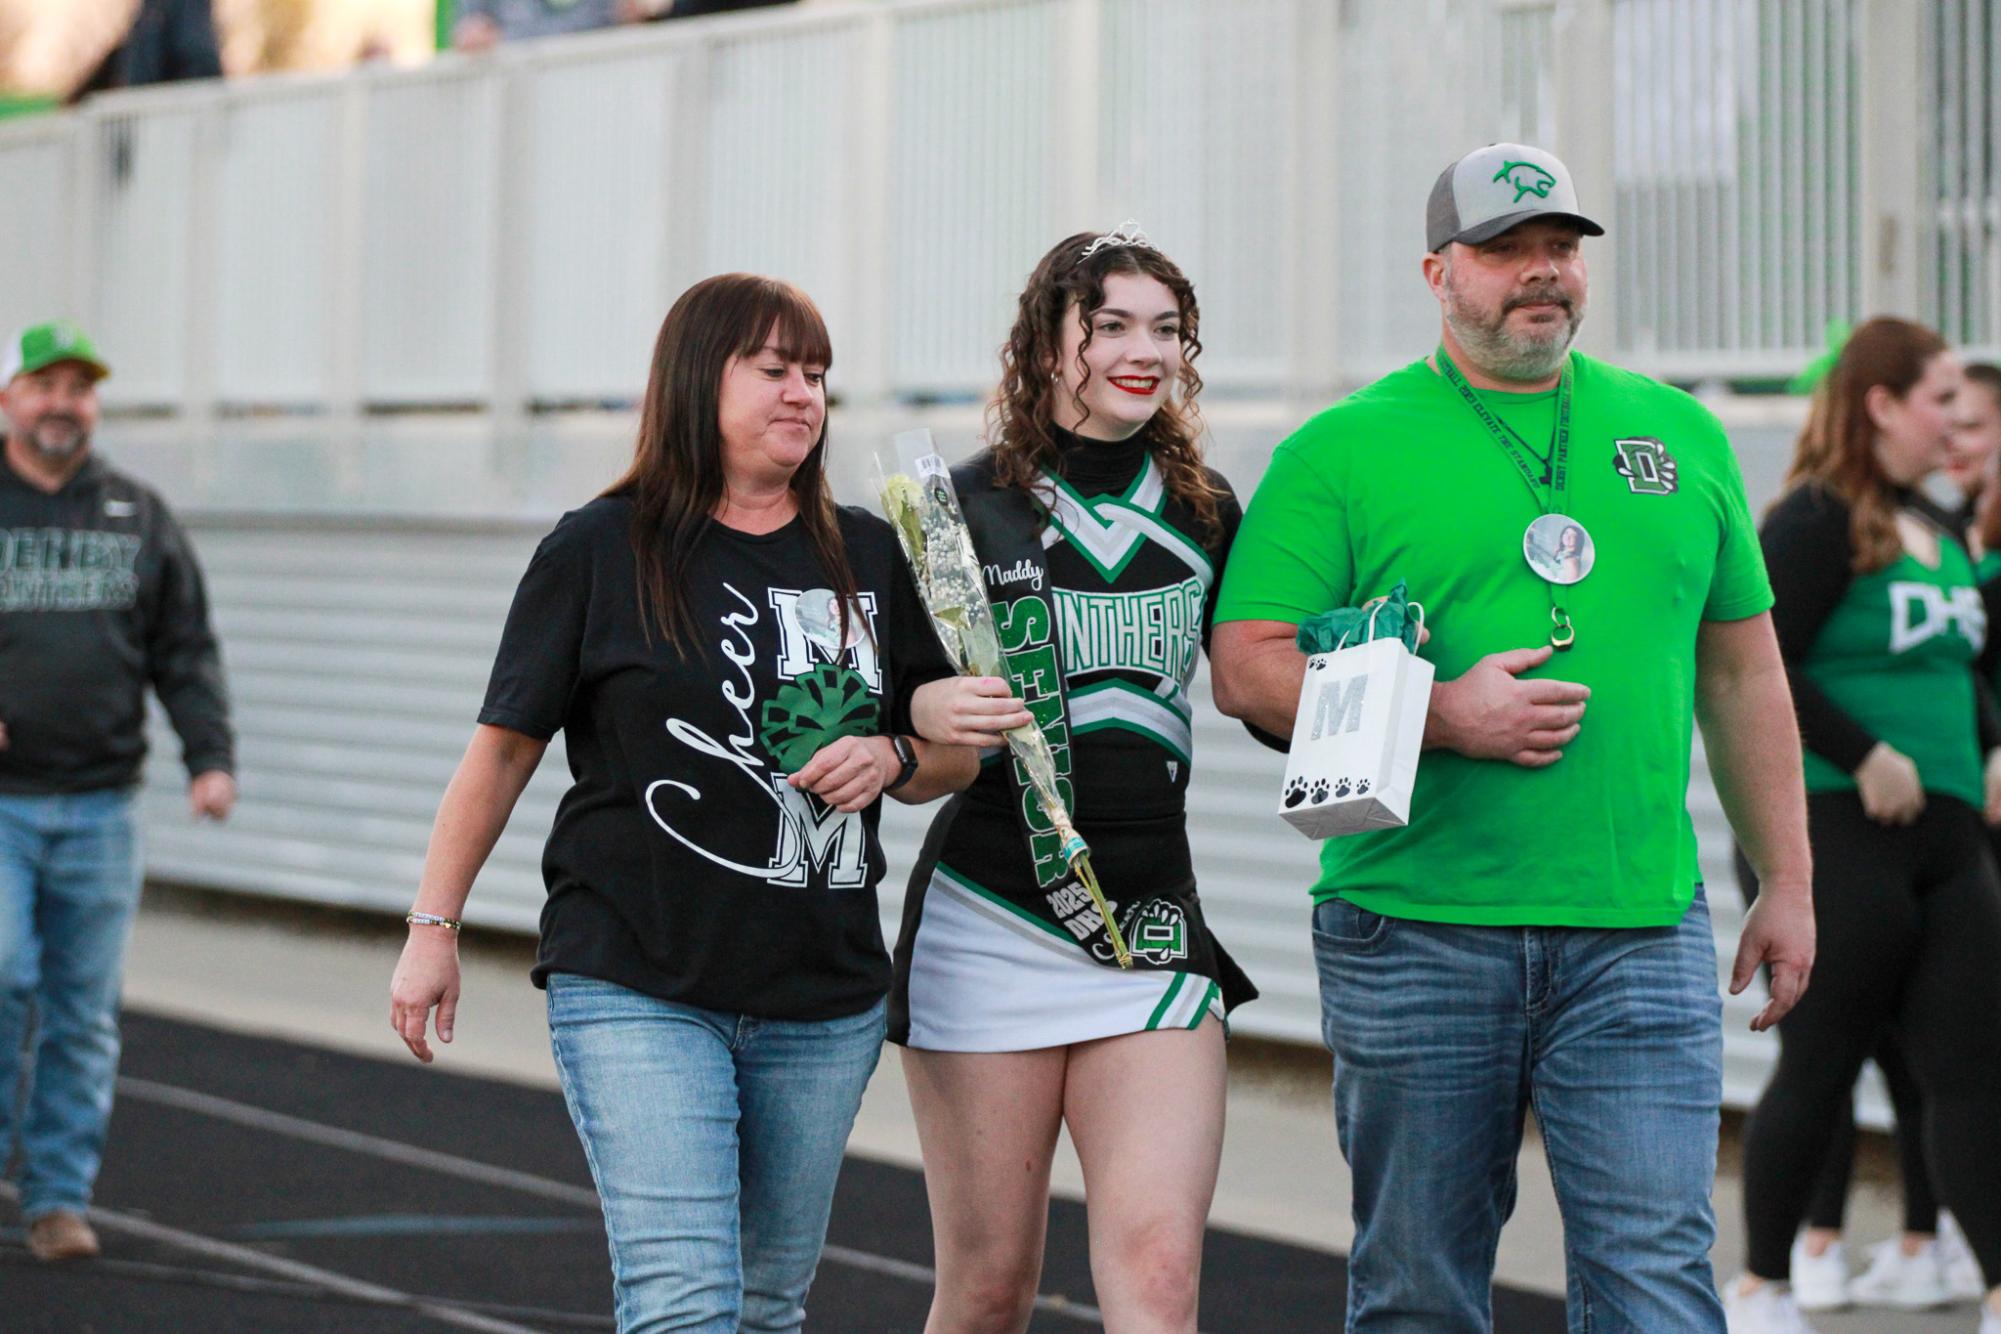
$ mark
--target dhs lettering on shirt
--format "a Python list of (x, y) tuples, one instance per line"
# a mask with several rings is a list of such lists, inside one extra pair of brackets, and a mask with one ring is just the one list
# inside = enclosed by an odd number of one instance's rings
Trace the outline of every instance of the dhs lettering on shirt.
[(1947, 590), (1933, 584), (1915, 581), (1893, 581), (1888, 588), (1892, 614), (1890, 648), (1893, 653), (1903, 653), (1956, 629), (1977, 653), (1984, 646), (1988, 619), (1978, 589), (1962, 586)]

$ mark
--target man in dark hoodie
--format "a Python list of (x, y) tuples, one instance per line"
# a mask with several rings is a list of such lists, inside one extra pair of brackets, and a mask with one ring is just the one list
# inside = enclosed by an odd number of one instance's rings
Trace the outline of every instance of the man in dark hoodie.
[[(210, 629), (201, 576), (185, 537), (158, 495), (92, 457), (89, 438), (98, 418), (97, 382), (109, 372), (87, 337), (66, 323), (27, 327), (0, 349), (0, 409), (9, 427), (0, 461), (0, 1163), (19, 1139), (20, 1198), (31, 1251), (43, 1261), (94, 1257), (100, 1246), (85, 1216), (108, 1124), (118, 1055), (117, 1009), (123, 961), (142, 878), (136, 788), (146, 748), (144, 692), (152, 684), (183, 744), (193, 816), (223, 820), (236, 800), (232, 737), (216, 640)], [(31, 1021), (35, 1030), (31, 1060), (22, 1054)]]

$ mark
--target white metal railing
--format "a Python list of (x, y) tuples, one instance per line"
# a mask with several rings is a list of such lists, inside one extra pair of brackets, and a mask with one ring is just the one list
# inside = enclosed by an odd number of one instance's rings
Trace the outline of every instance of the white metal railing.
[(2001, 110), (2001, 0), (1934, 0), (1927, 6), (1926, 51), (1926, 99), (1932, 113), (1927, 124), (1932, 209), (1925, 232), (1925, 269), (1928, 280), (1924, 314), (1952, 339), (1991, 356), (2001, 356), (2001, 140), (1996, 140)]
[(1618, 0), (1613, 11), (1618, 236), (1619, 343), (1664, 368), (1729, 363), (1739, 375), (1791, 372), (1821, 348), (1829, 318), (1857, 316), (1861, 292), (1858, 51), (1855, 35), (1863, 0)]
[(125, 410), (357, 412), (427, 405), (490, 406), (503, 417), (527, 408), (633, 399), (664, 307), (694, 278), (732, 267), (780, 273), (814, 293), (835, 329), (841, 389), (865, 397), (979, 394), (988, 384), (1019, 281), (1056, 235), (1137, 215), (1204, 286), (1212, 381), (1274, 391), (1289, 375), (1291, 311), (1312, 301), (1289, 281), (1288, 247), (1315, 233), (1265, 194), (1293, 176), (1302, 26), (1333, 31), (1308, 0), (890, 0), (520, 44), (478, 61), (447, 57), (424, 69), (174, 87), (101, 97), (78, 113), (0, 132), (0, 190), (20, 209), (39, 199), (76, 251), (0, 278), (0, 316), (13, 323), (59, 308), (86, 322), (118, 363), (106, 400)]
[[(19, 243), (0, 277), (0, 322), (66, 311), (90, 325), (116, 361), (112, 406), (183, 414), (299, 409), (339, 423), (366, 411), (440, 405), (490, 408), (503, 423), (526, 409), (632, 399), (664, 306), (694, 278), (733, 266), (782, 274), (813, 292), (835, 328), (838, 388), (859, 400), (976, 395), (987, 386), (1020, 278), (1055, 236), (1136, 215), (1195, 278), (1205, 300), (1206, 373), (1218, 390), (1311, 400), (1407, 358), (1430, 341), (1436, 314), (1416, 275), (1423, 201), (1437, 170), (1470, 143), (1518, 135), (1566, 154), (1587, 204), (1614, 225), (1600, 259), (1590, 344), (1641, 368), (1684, 378), (1787, 374), (1820, 349), (1826, 320), (1893, 308), (1926, 315), (1969, 344), (2001, 344), (2001, 172), (1996, 162), (1996, 0), (1181, 0), (833, 0), (804, 7), (509, 46), (482, 60), (445, 57), (424, 68), (179, 86), (99, 97), (81, 112), (0, 126), (0, 222)], [(1902, 254), (1890, 228), (1910, 217), (1910, 272), (1870, 253)]]
[(8, 318), (7, 329), (25, 323), (28, 312), (62, 310), (69, 296), (68, 272), (74, 222), (62, 204), (75, 196), (70, 177), (74, 164), (72, 126), (55, 117), (35, 117), (18, 121), (6, 141), (0, 141), (0, 237), (7, 238), (8, 256), (0, 271), (0, 317)]

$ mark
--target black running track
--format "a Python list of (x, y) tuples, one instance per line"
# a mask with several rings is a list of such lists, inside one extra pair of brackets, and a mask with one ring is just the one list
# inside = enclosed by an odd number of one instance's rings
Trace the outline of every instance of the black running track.
[[(501, 1334), (611, 1329), (608, 1256), (584, 1161), (558, 1094), (128, 1013), (119, 1098), (96, 1203), (107, 1255), (100, 1261), (48, 1267), (27, 1256), (13, 1205), (0, 1203), (0, 1329), (13, 1334), (123, 1334), (130, 1332), (382, 1334), (471, 1328)], [(929, 1302), (930, 1237), (921, 1177), (914, 1171), (853, 1157), (845, 1165), (825, 1256), (808, 1305), (811, 1333), (920, 1331)], [(1346, 1265), (1335, 1255), (1212, 1229), (1206, 1243), (1201, 1329), (1269, 1334), (1340, 1329)], [(1081, 1204), (1055, 1203), (1034, 1334), (1096, 1329)], [(1496, 1329), (1504, 1334), (1562, 1330), (1562, 1304), (1548, 1297), (1496, 1290)]]

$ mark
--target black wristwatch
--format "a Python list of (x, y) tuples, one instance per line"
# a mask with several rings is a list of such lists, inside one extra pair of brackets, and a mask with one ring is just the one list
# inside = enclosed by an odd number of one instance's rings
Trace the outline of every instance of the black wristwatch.
[(895, 777), (882, 790), (886, 793), (895, 791), (908, 783), (918, 770), (919, 762), (913, 746), (909, 738), (900, 734), (891, 734), (890, 739), (901, 765)]

